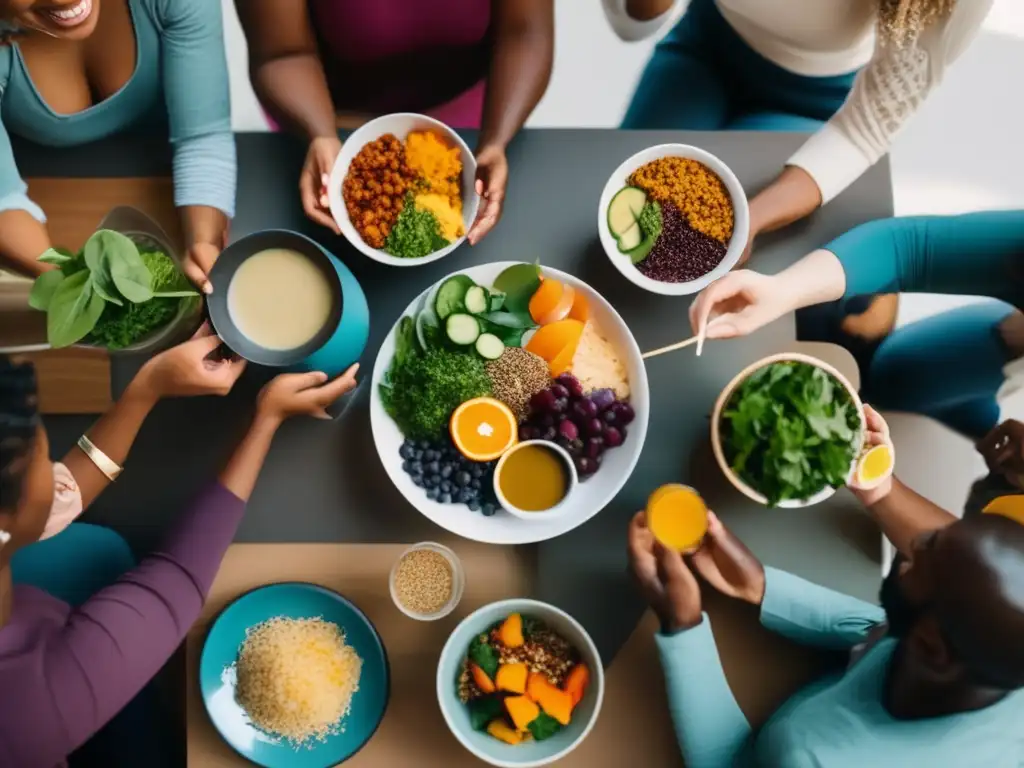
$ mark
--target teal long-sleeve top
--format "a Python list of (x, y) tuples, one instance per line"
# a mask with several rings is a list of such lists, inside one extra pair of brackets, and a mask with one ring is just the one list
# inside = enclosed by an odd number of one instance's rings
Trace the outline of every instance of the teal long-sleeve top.
[(220, 0), (128, 0), (136, 39), (137, 61), (133, 75), (121, 89), (108, 98), (78, 113), (60, 114), (51, 109), (36, 90), (17, 45), (17, 38), (9, 45), (0, 47), (0, 211), (22, 209), (45, 222), (44, 212), (29, 199), (11, 148), (10, 135), (22, 136), (43, 145), (57, 147), (75, 146), (125, 132), (165, 132), (172, 146), (175, 199), (176, 206), (211, 206), (233, 217), (236, 191), (236, 149), (230, 121), (230, 100)]
[[(932, 768), (1021, 768), (1024, 764), (1024, 691), (1017, 692), (984, 709), (956, 715), (912, 721), (893, 719), (883, 705), (888, 666), (897, 644), (891, 637), (878, 641), (842, 673), (821, 678), (794, 694), (755, 735), (731, 692), (722, 667), (708, 616), (697, 627), (672, 635), (656, 636), (665, 677), (672, 717), (687, 768), (724, 768), (760, 766), (764, 768), (906, 768), (913, 766)], [(765, 627), (804, 645), (848, 651), (865, 642), (870, 631), (884, 621), (884, 612), (878, 607), (819, 586), (782, 571), (768, 568), (760, 621)]]
[(881, 292), (920, 292), (991, 297), (1002, 300), (1018, 308), (1024, 307), (1024, 210), (1002, 210), (947, 216), (921, 216), (884, 219), (857, 226), (824, 247), (835, 254), (842, 264), (846, 275), (846, 297)]

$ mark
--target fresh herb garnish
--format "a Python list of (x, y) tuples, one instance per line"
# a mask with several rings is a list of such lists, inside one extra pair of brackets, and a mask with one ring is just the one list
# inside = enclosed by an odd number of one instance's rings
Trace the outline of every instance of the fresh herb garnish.
[(754, 372), (736, 388), (722, 412), (722, 439), (725, 456), (730, 466), (744, 481), (764, 495), (772, 507), (785, 500), (809, 498), (826, 487), (838, 487), (844, 484), (852, 461), (858, 449), (860, 419), (856, 407), (845, 388), (823, 369), (801, 362), (781, 362), (768, 365)]
[(485, 672), (489, 678), (493, 680), (497, 673), (499, 665), (499, 657), (496, 651), (486, 640), (486, 636), (476, 636), (470, 644), (468, 652), (468, 658)]
[(535, 741), (542, 741), (553, 736), (560, 731), (562, 727), (560, 723), (552, 717), (541, 711), (539, 715), (532, 721), (527, 726)]
[(403, 208), (385, 241), (384, 250), (391, 255), (403, 258), (421, 258), (449, 245), (448, 241), (442, 236), (439, 221), (432, 212), (418, 209), (415, 205), (414, 198), (411, 192), (406, 194)]
[(656, 201), (652, 200), (648, 200), (644, 205), (637, 219), (640, 229), (645, 237), (657, 238), (661, 233), (663, 225), (663, 221), (660, 204)]
[(489, 723), (503, 714), (502, 698), (495, 696), (475, 698), (467, 703), (471, 726), (475, 731), (485, 731)]

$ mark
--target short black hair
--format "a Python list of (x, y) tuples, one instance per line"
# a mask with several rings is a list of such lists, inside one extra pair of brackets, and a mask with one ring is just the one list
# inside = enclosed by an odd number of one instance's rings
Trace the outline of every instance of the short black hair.
[(23, 477), (28, 465), (27, 459), (36, 438), (39, 421), (35, 369), (30, 363), (13, 363), (7, 355), (0, 355), (0, 508), (13, 509), (18, 505), (22, 493)]

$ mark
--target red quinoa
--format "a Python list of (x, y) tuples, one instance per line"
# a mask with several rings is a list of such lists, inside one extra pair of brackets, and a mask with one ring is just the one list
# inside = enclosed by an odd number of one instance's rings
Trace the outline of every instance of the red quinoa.
[(716, 268), (724, 259), (727, 248), (721, 242), (692, 228), (672, 203), (661, 202), (663, 224), (662, 232), (648, 256), (636, 265), (638, 270), (649, 278), (663, 282), (686, 282), (699, 278)]

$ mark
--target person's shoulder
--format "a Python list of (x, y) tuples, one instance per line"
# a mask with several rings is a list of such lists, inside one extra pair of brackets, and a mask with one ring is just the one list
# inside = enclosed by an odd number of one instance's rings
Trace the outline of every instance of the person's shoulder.
[(159, 28), (164, 29), (175, 24), (185, 21), (200, 21), (219, 22), (221, 15), (221, 2), (217, 0), (140, 0), (155, 20)]

